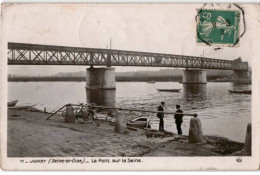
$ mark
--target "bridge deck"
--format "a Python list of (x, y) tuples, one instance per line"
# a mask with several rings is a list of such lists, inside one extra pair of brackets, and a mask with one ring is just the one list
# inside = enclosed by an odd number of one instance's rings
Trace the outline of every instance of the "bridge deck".
[(84, 66), (89, 65), (112, 66), (130, 66), (163, 67), (195, 68), (208, 69), (238, 70), (248, 70), (248, 63), (246, 62), (234, 61), (217, 59), (200, 57), (157, 53), (140, 52), (119, 50), (87, 48), (55, 46), (47, 45), (26, 44), (20, 43), (8, 43), (8, 64), (11, 65), (80, 65)]

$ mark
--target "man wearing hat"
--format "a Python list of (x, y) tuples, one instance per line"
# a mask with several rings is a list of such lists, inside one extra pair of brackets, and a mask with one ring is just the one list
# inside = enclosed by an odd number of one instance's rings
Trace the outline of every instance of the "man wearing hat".
[[(159, 131), (164, 131), (164, 122), (163, 117), (164, 119), (164, 113), (157, 113), (157, 117), (160, 119), (159, 126)], [(164, 108), (163, 108), (165, 104), (166, 103), (162, 101), (160, 106), (158, 107), (158, 111), (164, 111)]]
[(183, 113), (182, 115), (183, 111), (180, 109), (180, 105), (176, 105), (176, 110), (177, 108), (176, 113), (178, 113), (174, 115), (174, 117), (178, 133), (178, 135), (182, 135), (183, 133), (182, 132), (181, 125), (183, 121), (182, 117), (183, 119)]

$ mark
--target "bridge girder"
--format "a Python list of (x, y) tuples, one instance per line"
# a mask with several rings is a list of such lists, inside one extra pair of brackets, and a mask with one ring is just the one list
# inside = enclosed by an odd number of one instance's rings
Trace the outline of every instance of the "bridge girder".
[(89, 65), (112, 66), (132, 66), (155, 67), (197, 68), (206, 69), (238, 70), (248, 70), (248, 62), (241, 62), (226, 60), (209, 58), (190, 56), (167, 54), (154, 53), (142, 52), (126, 51), (122, 50), (100, 49), (91, 48), (69, 47), (58, 46), (44, 45), (28, 44), (18, 43), (8, 43), (8, 64), (11, 65), (80, 65), (84, 66)]

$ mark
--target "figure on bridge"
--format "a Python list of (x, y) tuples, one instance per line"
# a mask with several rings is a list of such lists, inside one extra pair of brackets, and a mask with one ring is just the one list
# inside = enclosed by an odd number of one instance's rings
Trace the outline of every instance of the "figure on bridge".
[[(164, 131), (164, 122), (163, 117), (164, 119), (164, 113), (157, 113), (157, 117), (160, 119), (159, 126), (159, 131)], [(164, 108), (163, 107), (165, 106), (165, 102), (162, 101), (160, 106), (158, 107), (158, 111), (164, 111)]]

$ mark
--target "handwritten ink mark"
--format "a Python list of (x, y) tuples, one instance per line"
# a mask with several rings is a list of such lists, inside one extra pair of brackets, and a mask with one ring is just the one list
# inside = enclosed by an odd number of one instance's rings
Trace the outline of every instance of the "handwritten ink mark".
[(241, 158), (237, 158), (236, 161), (238, 162), (242, 162), (242, 159)]

